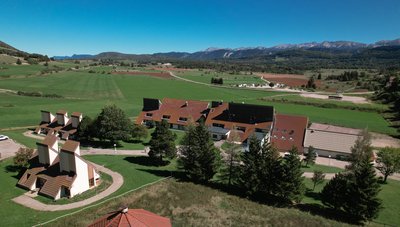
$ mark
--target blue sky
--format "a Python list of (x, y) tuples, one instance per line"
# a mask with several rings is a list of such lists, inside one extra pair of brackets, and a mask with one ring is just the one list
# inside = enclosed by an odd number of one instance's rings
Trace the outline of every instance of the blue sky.
[(193, 52), (211, 47), (227, 47), (272, 46), (277, 44), (332, 40), (347, 40), (371, 43), (379, 40), (400, 38), (400, 0), (282, 0), (278, 1), (230, 0), (210, 0), (130, 1), (112, 0), (114, 1), (64, 0), (1, 0), (0, 40), (26, 51), (52, 55), (70, 55), (76, 53), (85, 53), (94, 54), (105, 51), (117, 51), (127, 53), (147, 53), (177, 51)]

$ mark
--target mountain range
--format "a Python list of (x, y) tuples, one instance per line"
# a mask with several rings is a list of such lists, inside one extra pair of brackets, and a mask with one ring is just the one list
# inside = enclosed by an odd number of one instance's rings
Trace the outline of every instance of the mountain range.
[(301, 50), (334, 53), (338, 54), (343, 53), (352, 54), (370, 50), (376, 48), (392, 46), (400, 46), (400, 38), (393, 40), (383, 40), (370, 44), (348, 41), (335, 41), (313, 42), (297, 44), (284, 44), (271, 47), (256, 47), (238, 48), (234, 49), (230, 48), (217, 48), (213, 47), (205, 50), (192, 53), (184, 52), (172, 52), (148, 54), (129, 54), (114, 52), (103, 52), (97, 55), (79, 54), (75, 54), (71, 56), (54, 56), (54, 59), (58, 60), (71, 59), (77, 60), (86, 59), (152, 59), (174, 59), (203, 60), (232, 59), (245, 59), (258, 58), (265, 56), (274, 55), (290, 51), (297, 51)]

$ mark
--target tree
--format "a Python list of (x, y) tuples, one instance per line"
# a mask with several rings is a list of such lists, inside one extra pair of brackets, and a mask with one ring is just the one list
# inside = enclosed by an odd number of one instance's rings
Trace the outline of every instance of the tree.
[(318, 80), (321, 80), (322, 78), (322, 76), (320, 72), (317, 77)]
[(139, 124), (135, 124), (132, 126), (131, 133), (132, 138), (141, 140), (142, 139), (147, 137), (148, 135), (148, 131), (146, 127), (146, 126)]
[(16, 62), (17, 65), (21, 65), (22, 63), (22, 61), (18, 58)]
[(344, 212), (358, 222), (361, 222), (371, 220), (377, 217), (381, 207), (381, 200), (377, 197), (380, 190), (380, 185), (378, 182), (374, 168), (366, 159), (357, 164), (354, 168), (344, 173), (339, 173), (331, 180), (328, 183), (323, 189), (321, 193), (322, 203), (337, 210)]
[(289, 153), (290, 153), (284, 160), (282, 166), (282, 170), (281, 175), (279, 196), (283, 199), (287, 201), (294, 202), (300, 202), (302, 198), (304, 192), (305, 186), (303, 180), (301, 166), (301, 161), (299, 157), (297, 148), (293, 146)]
[(90, 140), (94, 133), (93, 130), (93, 120), (88, 116), (84, 116), (81, 121), (79, 125), (77, 130), (77, 134), (76, 134), (79, 140)]
[(307, 82), (306, 88), (311, 88), (316, 89), (315, 79), (313, 75), (311, 78), (310, 76), (310, 78)]
[(160, 122), (156, 122), (156, 127), (154, 131), (151, 135), (150, 146), (149, 157), (158, 160), (161, 164), (163, 160), (163, 156), (171, 159), (175, 157), (176, 155), (176, 149), (175, 144), (176, 134), (172, 133), (169, 129), (169, 125), (167, 121), (163, 120)]
[(259, 189), (264, 196), (269, 196), (273, 195), (274, 196), (279, 193), (279, 189), (281, 181), (282, 164), (282, 160), (280, 157), (278, 150), (269, 143), (263, 143), (261, 150), (261, 154), (259, 162), (260, 162), (260, 167), (261, 171), (259, 171), (259, 175), (261, 184)]
[(198, 182), (208, 182), (217, 172), (220, 165), (220, 159), (221, 159), (219, 151), (215, 147), (210, 134), (208, 130), (202, 121), (196, 126), (190, 125), (187, 131), (184, 136), (182, 140), (182, 146), (180, 150), (181, 156), (179, 160), (179, 164), (180, 168), (184, 170), (187, 177), (192, 180)]
[(397, 172), (400, 172), (400, 149), (399, 149), (388, 147), (381, 149), (377, 154), (378, 157), (376, 161), (377, 162), (377, 166), (376, 168), (383, 174), (384, 178), (383, 182), (386, 182), (388, 176), (392, 175)]
[(224, 178), (228, 181), (228, 185), (230, 185), (234, 182), (236, 184), (240, 176), (240, 161), (242, 149), (242, 147), (240, 144), (240, 138), (237, 132), (238, 131), (232, 130), (226, 142), (228, 146), (225, 150), (225, 156), (226, 154), (224, 165), (221, 171), (222, 173), (222, 178)]
[(27, 168), (29, 165), (29, 161), (32, 157), (34, 152), (34, 150), (30, 148), (20, 148), (17, 152), (13, 159), (14, 165), (18, 166), (20, 168)]
[(249, 139), (249, 147), (248, 151), (244, 152), (242, 159), (243, 164), (242, 164), (240, 176), (240, 185), (245, 191), (248, 196), (252, 196), (256, 195), (259, 190), (261, 183), (259, 176), (259, 171), (261, 171), (260, 164), (261, 154), (260, 152), (261, 148), (260, 141), (253, 134)]
[(44, 64), (44, 66), (47, 66), (45, 67), (49, 66), (48, 62), (47, 60)]
[(325, 178), (325, 174), (321, 171), (317, 171), (319, 170), (315, 171), (314, 170), (313, 177), (311, 179), (313, 183), (313, 192), (315, 189), (316, 185), (321, 184), (323, 183)]
[(94, 128), (95, 136), (101, 140), (109, 140), (112, 142), (117, 142), (120, 140), (125, 140), (129, 139), (131, 133), (130, 128), (131, 122), (126, 115), (123, 110), (119, 108), (115, 105), (110, 105), (104, 107), (99, 115), (94, 122)]
[(369, 162), (371, 159), (373, 155), (371, 143), (371, 136), (368, 132), (367, 130), (363, 130), (360, 135), (360, 136), (356, 141), (354, 145), (351, 149), (350, 160), (350, 165), (346, 166), (347, 169), (351, 169), (356, 168), (358, 164), (364, 162), (364, 161)]
[(316, 153), (314, 147), (310, 146), (308, 149), (308, 151), (306, 155), (304, 160), (307, 168), (308, 164), (314, 164), (316, 159)]

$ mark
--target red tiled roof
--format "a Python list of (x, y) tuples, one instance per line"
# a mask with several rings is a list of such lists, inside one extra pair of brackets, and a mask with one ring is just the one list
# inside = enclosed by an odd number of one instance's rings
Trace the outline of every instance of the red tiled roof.
[(100, 218), (96, 220), (96, 221), (89, 225), (89, 227), (102, 227), (111, 226), (132, 227), (132, 226), (139, 227), (170, 227), (172, 226), (169, 218), (162, 217), (151, 212), (147, 211), (143, 209), (126, 209), (127, 210), (122, 210), (111, 212)]
[(43, 141), (40, 141), (36, 143), (48, 146), (52, 146), (56, 143), (54, 142), (57, 142), (57, 137), (54, 135), (47, 135)]
[(71, 140), (67, 140), (62, 147), (61, 150), (64, 151), (72, 153), (74, 153), (77, 148), (79, 147), (80, 143), (76, 141)]
[(278, 114), (275, 116), (275, 120), (271, 136), (271, 143), (276, 146), (279, 151), (289, 151), (294, 145), (298, 150), (301, 154), (303, 151), (303, 144), (305, 133), (308, 123), (308, 117)]
[[(161, 105), (160, 105), (159, 109), (150, 111), (142, 111), (136, 120), (136, 124), (141, 124), (143, 120), (152, 120), (157, 122), (161, 121), (164, 115), (170, 116), (168, 122), (172, 124), (188, 125), (190, 121), (196, 122), (200, 119), (208, 108), (208, 102), (201, 101), (185, 100), (181, 100), (168, 98), (164, 98)], [(187, 118), (187, 121), (180, 121), (179, 118)], [(145, 113), (151, 113), (152, 115), (151, 117), (147, 117)]]
[(56, 114), (60, 114), (63, 115), (67, 114), (67, 111), (65, 110), (60, 110), (56, 112)]
[(74, 117), (78, 117), (82, 116), (82, 113), (78, 112), (74, 112), (70, 115)]
[(272, 121), (268, 121), (251, 124), (249, 123), (245, 123), (237, 122), (226, 120), (218, 120), (217, 117), (223, 114), (223, 112), (227, 110), (229, 107), (229, 103), (222, 103), (218, 106), (210, 109), (210, 111), (206, 119), (205, 124), (205, 125), (210, 127), (214, 124), (223, 124), (225, 129), (226, 129), (230, 130), (238, 127), (242, 127), (246, 129), (245, 130), (239, 134), (241, 141), (239, 142), (243, 142), (250, 136), (255, 132), (256, 128), (261, 129), (267, 129), (267, 130), (271, 127), (272, 123)]

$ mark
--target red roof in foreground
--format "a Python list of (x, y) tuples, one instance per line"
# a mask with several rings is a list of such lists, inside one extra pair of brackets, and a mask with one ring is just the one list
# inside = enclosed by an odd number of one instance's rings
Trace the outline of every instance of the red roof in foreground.
[(169, 218), (159, 216), (151, 212), (147, 211), (143, 209), (130, 209), (126, 208), (121, 210), (109, 213), (102, 217), (96, 220), (96, 221), (89, 225), (89, 227), (102, 227), (111, 226), (132, 227), (132, 226), (139, 227), (170, 227), (172, 226)]
[(299, 153), (303, 153), (303, 144), (305, 133), (308, 123), (308, 117), (298, 116), (286, 115), (280, 114), (276, 114), (275, 119), (274, 125), (271, 136), (271, 143), (275, 145), (276, 148), (280, 151), (289, 151), (293, 146), (297, 147)]

